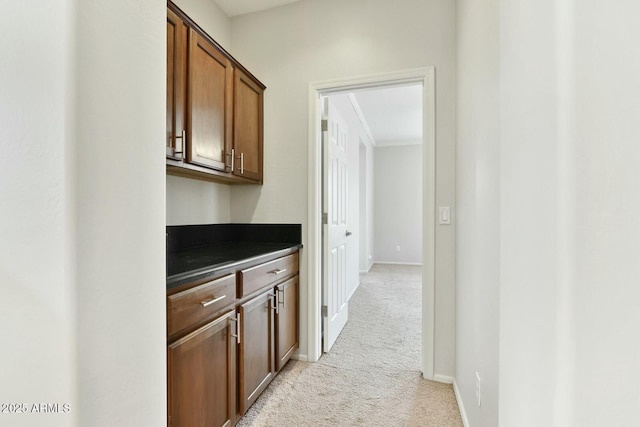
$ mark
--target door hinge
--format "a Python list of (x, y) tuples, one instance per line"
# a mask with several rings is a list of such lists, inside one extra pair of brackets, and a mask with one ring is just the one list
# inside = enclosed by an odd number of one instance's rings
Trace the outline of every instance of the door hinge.
[(321, 313), (322, 317), (328, 317), (328, 307), (326, 305), (322, 305), (324, 306), (321, 306)]
[(321, 119), (321, 131), (328, 131), (328, 121), (327, 119), (323, 119), (322, 121)]
[(328, 213), (323, 213), (322, 216), (322, 224), (328, 224)]

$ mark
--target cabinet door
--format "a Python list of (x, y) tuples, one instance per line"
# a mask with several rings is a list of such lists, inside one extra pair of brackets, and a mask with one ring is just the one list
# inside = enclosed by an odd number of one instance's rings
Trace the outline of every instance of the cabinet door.
[(271, 290), (239, 306), (239, 312), (241, 319), (240, 325), (241, 335), (239, 365), (239, 411), (242, 415), (253, 403), (270, 382), (274, 375), (273, 312), (275, 308), (273, 292)]
[(186, 77), (186, 55), (187, 29), (185, 24), (175, 13), (167, 9), (167, 45), (166, 124), (166, 156), (175, 159), (182, 159), (184, 140), (185, 121)]
[(191, 163), (226, 172), (231, 161), (232, 106), (233, 70), (231, 63), (217, 48), (191, 28), (189, 34), (189, 64), (187, 130), (187, 161)]
[(233, 144), (235, 159), (233, 171), (235, 175), (259, 181), (263, 180), (263, 88), (256, 83), (252, 78), (239, 69), (235, 69), (234, 99), (234, 128)]
[(236, 333), (235, 312), (234, 310), (170, 345), (168, 349), (168, 404), (169, 426), (174, 427), (215, 426), (231, 426), (235, 424), (236, 404), (236, 339), (232, 335)]
[(276, 368), (278, 372), (284, 366), (298, 346), (298, 301), (299, 277), (297, 276), (277, 286), (276, 287), (278, 309), (276, 312), (276, 332), (275, 336), (276, 348)]

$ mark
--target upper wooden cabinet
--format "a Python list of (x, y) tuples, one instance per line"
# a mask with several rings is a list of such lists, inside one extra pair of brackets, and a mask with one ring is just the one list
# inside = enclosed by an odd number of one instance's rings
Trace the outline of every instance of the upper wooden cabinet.
[(169, 9), (167, 15), (167, 80), (166, 85), (167, 89), (166, 96), (166, 150), (167, 158), (181, 160), (182, 156), (185, 135), (186, 115), (185, 103), (186, 99), (186, 54), (187, 28), (182, 19)]
[(263, 175), (262, 165), (263, 161), (263, 88), (240, 69), (235, 69), (234, 99), (234, 129), (233, 145), (236, 161), (233, 174), (255, 180), (262, 181)]
[(222, 171), (227, 171), (226, 156), (230, 155), (232, 128), (233, 76), (233, 70), (230, 60), (226, 57), (210, 42), (204, 37), (198, 34), (194, 29), (189, 29), (189, 36), (188, 90), (187, 135), (188, 140), (186, 160), (190, 163)]
[(172, 3), (168, 2), (167, 27), (167, 173), (229, 183), (262, 183), (263, 175), (263, 94), (265, 86), (253, 76), (211, 38), (194, 22)]

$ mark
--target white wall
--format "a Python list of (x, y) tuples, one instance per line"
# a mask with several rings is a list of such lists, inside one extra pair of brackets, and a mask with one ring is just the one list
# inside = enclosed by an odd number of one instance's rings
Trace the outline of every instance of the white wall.
[(374, 238), (373, 234), (374, 230), (373, 205), (374, 200), (373, 195), (373, 149), (369, 144), (364, 142), (367, 138), (360, 138), (359, 151), (359, 193), (358, 198), (359, 204), (360, 230), (359, 240), (360, 244), (359, 253), (359, 266), (360, 272), (368, 272), (373, 264), (373, 250)]
[[(561, 273), (568, 260), (561, 247), (566, 244), (560, 224), (560, 217), (568, 214), (561, 205), (563, 197), (574, 198), (575, 194), (565, 187), (562, 160), (559, 156), (565, 142), (559, 133), (559, 102), (557, 42), (555, 5), (551, 2), (514, 1), (511, 5), (501, 4), (501, 152), (501, 224), (500, 359), (500, 422), (506, 425), (517, 423), (524, 425), (571, 425), (557, 422), (555, 416), (565, 392), (557, 387), (561, 382), (558, 362), (565, 356), (561, 348), (561, 339), (573, 339), (564, 335), (565, 324), (559, 322), (563, 309), (559, 296), (566, 284)], [(536, 29), (543, 27), (550, 30), (542, 33)]]
[(221, 184), (175, 176), (166, 175), (166, 190), (167, 194), (166, 213), (167, 225), (207, 224), (218, 223), (231, 223), (230, 190), (230, 185)]
[[(437, 161), (442, 167), (437, 170), (437, 205), (454, 206), (454, 184), (455, 156), (454, 144), (455, 58), (455, 3), (447, 0), (407, 0), (402, 6), (382, 0), (354, 0), (347, 2), (335, 0), (308, 0), (258, 13), (232, 18), (232, 51), (234, 56), (266, 84), (265, 101), (265, 184), (262, 188), (232, 187), (232, 219), (264, 222), (289, 221), (303, 224), (303, 244), (307, 240), (308, 110), (308, 87), (311, 82), (434, 65), (437, 69)], [(454, 370), (454, 227), (439, 227), (436, 232), (437, 262), (439, 268), (436, 273), (436, 298), (439, 303), (436, 318), (436, 373), (452, 377)], [(306, 277), (307, 257), (303, 250), (301, 262), (302, 275), (301, 301), (307, 298)], [(301, 309), (301, 331), (307, 331), (307, 313), (305, 305)], [(307, 338), (303, 332), (300, 344), (303, 350), (307, 348)]]
[[(458, 291), (476, 295), (458, 298), (458, 352), (456, 378), (471, 425), (494, 425), (495, 414), (472, 408), (474, 398), (468, 376), (474, 369), (486, 369), (489, 354), (495, 352), (495, 320), (484, 311), (499, 302), (499, 358), (499, 390), (498, 413), (500, 425), (539, 426), (635, 425), (640, 395), (640, 345), (635, 338), (640, 323), (637, 243), (640, 239), (640, 200), (636, 183), (640, 181), (638, 113), (640, 54), (634, 45), (640, 34), (634, 19), (640, 11), (638, 3), (620, 0), (612, 2), (531, 1), (485, 2), (485, 10), (462, 0), (458, 1), (459, 50), (459, 96), (459, 186), (460, 230), (459, 273), (468, 267), (474, 277), (458, 277)], [(494, 173), (478, 172), (484, 166), (499, 167), (499, 242), (482, 230), (491, 226), (485, 201), (497, 198)], [(494, 103), (498, 92), (500, 116), (484, 112), (487, 102)], [(488, 248), (490, 253), (473, 261), (476, 247)], [(468, 326), (475, 316), (484, 324), (477, 332)], [(496, 35), (500, 34), (499, 71), (496, 70)], [(494, 296), (497, 264), (499, 268), (499, 298)], [(499, 153), (491, 141), (500, 138)], [(491, 76), (499, 74), (499, 89)], [(478, 342), (489, 339), (490, 345)]]
[(164, 156), (157, 146), (163, 139), (165, 100), (165, 3), (154, 1), (138, 2), (134, 8), (129, 1), (67, 1), (34, 6), (29, 2), (12, 2), (3, 9), (11, 18), (4, 23), (0, 45), (4, 59), (0, 68), (4, 88), (2, 92), (3, 149), (0, 186), (3, 200), (0, 255), (0, 282), (2, 289), (0, 320), (4, 327), (0, 400), (5, 403), (70, 405), (68, 413), (2, 415), (0, 423), (15, 426), (126, 426), (161, 425), (166, 422), (164, 198)]
[(377, 172), (374, 179), (374, 216), (375, 220), (374, 233), (374, 261), (380, 263), (422, 264), (422, 145), (403, 145), (374, 147), (374, 168)]
[[(633, 338), (640, 323), (638, 279), (637, 243), (640, 238), (640, 200), (635, 183), (640, 179), (637, 116), (640, 111), (636, 100), (640, 94), (636, 76), (640, 70), (640, 55), (633, 42), (640, 34), (634, 18), (640, 11), (638, 3), (629, 1), (560, 3), (515, 1), (501, 8), (503, 112), (502, 135), (503, 230), (501, 262), (504, 266), (501, 295), (501, 394), (500, 421), (507, 424), (528, 415), (526, 425), (631, 425), (636, 421), (639, 399), (640, 367), (637, 363), (640, 346)], [(542, 37), (530, 22), (554, 29)], [(550, 409), (539, 413), (540, 406)]]
[[(499, 331), (500, 237), (500, 102), (500, 77), (499, 0), (472, 1), (458, 0), (457, 5), (457, 51), (458, 55), (457, 74), (458, 90), (457, 123), (457, 170), (456, 303), (456, 366), (455, 383), (469, 426), (498, 426)], [(482, 394), (481, 408), (477, 406), (475, 394), (475, 373), (480, 374)], [(521, 419), (513, 425), (521, 425)]]
[[(567, 150), (561, 152), (561, 159), (570, 166), (566, 184), (574, 197), (567, 200), (570, 219), (561, 218), (561, 225), (567, 227), (567, 239), (574, 252), (569, 276), (566, 302), (564, 293), (560, 297), (571, 320), (566, 335), (574, 345), (560, 371), (567, 370), (567, 381), (572, 387), (574, 398), (570, 405), (570, 418), (573, 424), (585, 426), (633, 424), (637, 422), (637, 409), (640, 405), (640, 341), (634, 339), (640, 325), (639, 290), (640, 195), (637, 184), (640, 180), (640, 129), (637, 122), (640, 113), (638, 75), (640, 71), (640, 53), (634, 40), (640, 39), (640, 29), (635, 18), (640, 14), (640, 4), (633, 1), (616, 0), (605, 4), (592, 1), (576, 2), (573, 11), (567, 11), (575, 30), (571, 39), (563, 33), (559, 45), (575, 43), (573, 59), (574, 63), (563, 64), (562, 83), (565, 87), (559, 101), (569, 104), (565, 127), (561, 129), (569, 141)], [(561, 22), (560, 29), (571, 22)], [(594, 384), (608, 385), (594, 388)]]
[(216, 3), (215, 0), (172, 0), (172, 1), (221, 46), (226, 50), (233, 55), (230, 49), (231, 45), (231, 22), (229, 18)]
[(77, 236), (76, 275), (78, 406), (76, 414), (79, 426), (159, 426), (166, 423), (166, 323), (165, 214), (165, 157), (160, 141), (164, 141), (166, 101), (166, 4), (156, 0), (148, 0), (132, 3), (126, 0), (77, 1), (77, 32), (74, 38), (78, 54), (75, 81), (77, 101), (75, 161), (76, 216), (73, 220)]
[[(367, 215), (366, 224), (367, 242), (366, 249), (365, 270), (368, 271), (373, 265), (373, 258), (375, 239), (375, 228), (374, 205), (375, 201), (374, 192), (374, 185), (375, 167), (373, 146), (369, 143), (366, 148), (366, 171), (365, 171), (367, 187), (366, 200), (366, 211)], [(368, 136), (361, 135), (361, 139), (364, 141), (368, 141)]]
[(6, 17), (0, 29), (0, 81), (0, 121), (4, 134), (0, 141), (3, 154), (0, 158), (0, 283), (0, 322), (3, 336), (0, 354), (0, 403), (26, 403), (29, 411), (34, 403), (67, 403), (73, 405), (69, 414), (0, 414), (0, 424), (16, 426), (73, 426), (78, 412), (76, 382), (75, 353), (76, 341), (74, 236), (73, 137), (74, 128), (72, 79), (75, 57), (71, 44), (73, 28), (72, 0), (48, 3), (22, 2), (3, 2), (3, 9)]
[[(230, 185), (166, 175), (166, 211), (167, 225), (226, 223), (231, 222), (230, 191)], [(231, 41), (231, 21), (213, 0), (177, 0), (173, 2), (191, 18), (219, 44), (233, 55), (230, 49)]]

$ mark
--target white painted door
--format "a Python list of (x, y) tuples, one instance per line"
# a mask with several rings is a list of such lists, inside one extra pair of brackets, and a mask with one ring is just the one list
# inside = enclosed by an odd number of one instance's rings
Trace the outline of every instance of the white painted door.
[(328, 98), (324, 98), (323, 130), (322, 134), (323, 152), (323, 259), (323, 351), (328, 353), (348, 320), (347, 269), (347, 247), (349, 234), (347, 227), (347, 146), (348, 130), (344, 120), (340, 116)]

